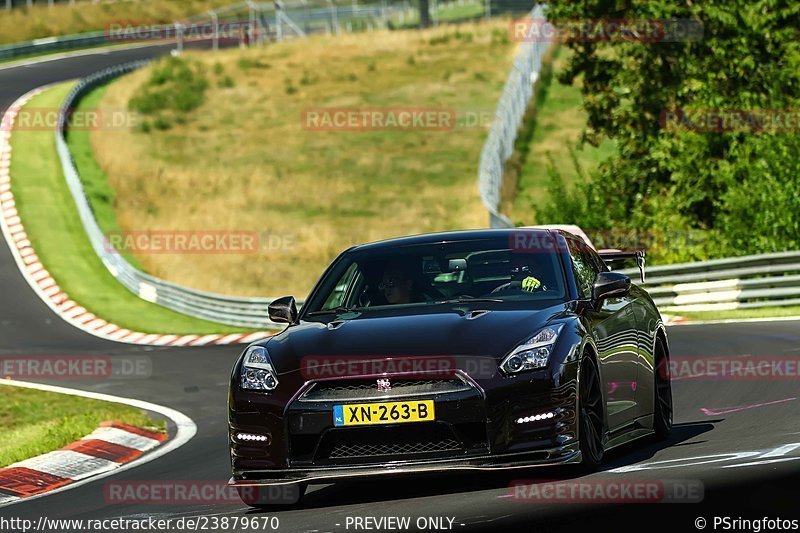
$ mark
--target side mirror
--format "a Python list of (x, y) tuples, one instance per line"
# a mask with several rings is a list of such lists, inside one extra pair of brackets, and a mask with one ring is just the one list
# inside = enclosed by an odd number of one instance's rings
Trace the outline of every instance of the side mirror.
[(627, 295), (630, 291), (631, 281), (629, 277), (623, 274), (615, 272), (600, 272), (593, 286), (593, 300), (597, 302), (607, 298), (622, 297)]
[(284, 323), (293, 324), (297, 322), (298, 312), (296, 302), (293, 296), (287, 296), (276, 299), (268, 305), (268, 312), (270, 320), (277, 323)]

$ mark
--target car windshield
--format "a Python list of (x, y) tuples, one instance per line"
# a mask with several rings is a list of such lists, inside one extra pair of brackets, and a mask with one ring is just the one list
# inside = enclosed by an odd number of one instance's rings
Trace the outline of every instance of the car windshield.
[(507, 237), (498, 238), (370, 248), (345, 253), (319, 284), (319, 288), (307, 303), (305, 311), (306, 315), (343, 312), (356, 309), (384, 308), (390, 306), (426, 306), (457, 302), (482, 301), (510, 301), (563, 300), (566, 294), (563, 271), (558, 253), (542, 250), (532, 253), (528, 250), (511, 249)]

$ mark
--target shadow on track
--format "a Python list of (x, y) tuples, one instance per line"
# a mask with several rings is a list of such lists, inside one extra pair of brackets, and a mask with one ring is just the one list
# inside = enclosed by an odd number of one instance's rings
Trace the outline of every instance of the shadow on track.
[[(318, 488), (313, 485), (299, 505), (290, 508), (310, 510), (348, 505), (387, 502), (425, 497), (487, 491), (497, 492), (494, 497), (500, 496), (502, 491), (510, 494), (509, 489), (512, 481), (537, 479), (550, 481), (576, 479), (589, 475), (575, 464), (555, 467), (521, 467), (517, 469), (495, 472), (450, 472), (444, 471), (434, 474), (395, 476), (389, 478), (353, 481), (344, 481)], [(633, 464), (649, 459), (660, 449), (681, 445), (694, 438), (713, 429), (713, 423), (706, 421), (700, 423), (689, 423), (674, 425), (671, 437), (664, 441), (655, 441), (651, 438), (641, 439), (608, 452), (605, 470)], [(254, 515), (261, 511), (253, 510)]]

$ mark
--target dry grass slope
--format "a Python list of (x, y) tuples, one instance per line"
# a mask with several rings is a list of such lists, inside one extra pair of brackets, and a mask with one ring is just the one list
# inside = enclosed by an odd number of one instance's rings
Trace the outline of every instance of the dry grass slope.
[[(189, 56), (205, 65), (210, 84), (204, 104), (168, 129), (144, 133), (135, 128), (93, 132), (92, 147), (115, 192), (118, 223), (123, 229), (253, 230), (272, 237), (272, 246), (250, 255), (138, 255), (138, 259), (150, 273), (190, 286), (226, 294), (304, 297), (327, 263), (350, 244), (415, 233), (486, 226), (487, 218), (476, 191), (477, 162), (489, 121), (473, 126), (460, 122), (463, 117), (487, 116), (496, 104), (515, 51), (506, 38), (507, 20), (458, 26), (458, 30), (443, 27), (423, 32), (381, 32), (334, 37), (320, 37), (252, 50), (230, 50)], [(458, 121), (454, 131), (312, 131), (301, 126), (302, 111), (322, 107), (356, 108), (431, 107), (455, 110)], [(151, 73), (144, 69), (111, 85), (102, 103), (105, 108), (122, 109)]]
[(139, 23), (167, 23), (190, 16), (201, 14), (213, 8), (232, 4), (232, 0), (122, 0), (112, 3), (81, 2), (73, 6), (66, 4), (57, 4), (49, 8), (45, 2), (39, 2), (30, 8), (19, 7), (8, 12), (4, 9), (0, 10), (0, 43), (11, 43), (53, 36), (103, 30), (113, 23), (124, 21), (135, 21)]

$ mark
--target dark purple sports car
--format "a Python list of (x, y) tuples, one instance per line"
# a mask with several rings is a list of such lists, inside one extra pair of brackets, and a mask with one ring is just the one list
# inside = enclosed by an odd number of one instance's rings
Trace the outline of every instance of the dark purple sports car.
[(673, 423), (667, 333), (652, 299), (627, 276), (610, 270), (607, 264), (629, 257), (643, 262), (643, 253), (598, 253), (581, 238), (559, 229), (468, 230), (400, 238), (350, 248), (329, 266), (298, 313), (294, 297), (281, 298), (270, 305), (271, 320), (288, 324), (283, 332), (248, 347), (233, 367), (229, 397), (229, 435), (234, 484), (247, 504), (261, 506), (298, 500), (308, 483), (324, 483), (356, 477), (405, 475), (446, 469), (483, 470), (575, 463), (592, 469), (601, 463), (605, 450), (646, 435), (667, 436)]

